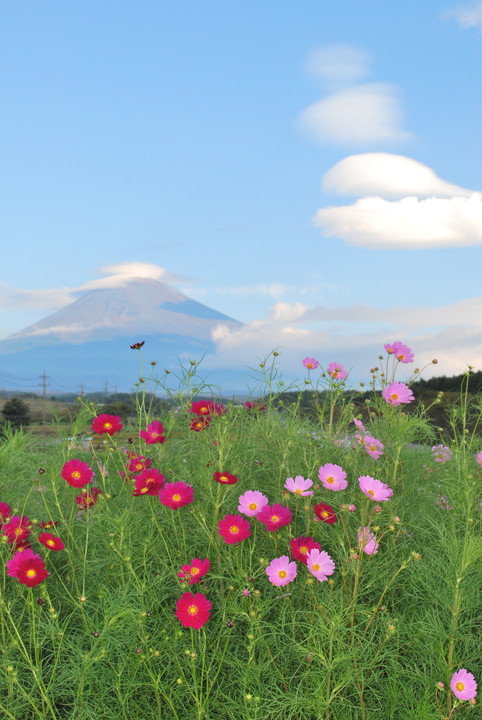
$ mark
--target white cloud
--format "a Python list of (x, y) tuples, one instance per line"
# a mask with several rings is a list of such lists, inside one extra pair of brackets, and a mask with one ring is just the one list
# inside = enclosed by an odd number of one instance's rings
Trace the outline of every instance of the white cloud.
[(397, 90), (392, 84), (371, 83), (349, 88), (333, 94), (315, 103), (303, 111), (299, 117), (300, 128), (313, 140), (322, 142), (327, 141), (345, 144), (366, 144), (381, 142), (405, 140), (410, 135), (402, 130), (402, 112)]
[(112, 265), (101, 268), (99, 273), (106, 276), (95, 280), (89, 281), (78, 289), (82, 291), (105, 288), (120, 287), (132, 280), (137, 278), (152, 279), (168, 284), (176, 284), (189, 281), (189, 278), (173, 274), (156, 265), (151, 263), (133, 262), (126, 262), (118, 264)]
[(71, 288), (63, 287), (56, 289), (46, 289), (34, 290), (14, 288), (3, 282), (0, 285), (0, 310), (46, 309), (54, 309), (65, 306), (73, 300)]
[(409, 157), (387, 153), (379, 152), (377, 153), (363, 153), (346, 157), (331, 168), (323, 177), (322, 188), (325, 192), (337, 193), (350, 196), (371, 196), (376, 195), (387, 198), (394, 197), (401, 198), (409, 196), (427, 196), (450, 197), (455, 196), (470, 197), (474, 191), (457, 186), (439, 178), (431, 168)]
[(305, 64), (306, 71), (315, 76), (322, 78), (326, 83), (351, 84), (358, 81), (368, 74), (371, 56), (367, 53), (354, 46), (345, 44), (332, 44), (315, 48), (309, 55)]
[(482, 32), (482, 2), (477, 2), (475, 3), (460, 5), (444, 14), (445, 18), (454, 17), (463, 29), (468, 29), (476, 27)]

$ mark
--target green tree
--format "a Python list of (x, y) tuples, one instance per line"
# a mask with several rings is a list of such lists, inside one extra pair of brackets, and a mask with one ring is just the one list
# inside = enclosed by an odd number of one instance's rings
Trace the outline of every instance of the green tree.
[(21, 398), (13, 397), (6, 402), (2, 410), (2, 413), (5, 421), (9, 423), (13, 429), (17, 429), (30, 423), (30, 410), (28, 404), (24, 402)]

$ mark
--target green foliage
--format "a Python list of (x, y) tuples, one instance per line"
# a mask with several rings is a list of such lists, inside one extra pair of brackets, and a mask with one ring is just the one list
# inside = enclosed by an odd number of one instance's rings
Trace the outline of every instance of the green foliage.
[(2, 414), (5, 420), (13, 429), (17, 429), (23, 426), (27, 426), (30, 421), (30, 412), (28, 404), (19, 397), (13, 397), (6, 401), (2, 410)]

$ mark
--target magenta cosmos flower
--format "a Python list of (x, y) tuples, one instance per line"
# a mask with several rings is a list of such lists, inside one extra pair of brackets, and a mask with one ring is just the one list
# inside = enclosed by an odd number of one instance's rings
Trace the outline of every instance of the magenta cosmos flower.
[(77, 459), (72, 459), (64, 464), (61, 473), (62, 477), (70, 486), (80, 488), (89, 483), (93, 478), (95, 473), (86, 462), (81, 461)]
[(287, 525), (291, 522), (292, 514), (290, 509), (276, 502), (273, 506), (265, 505), (257, 515), (257, 519), (264, 524), (268, 532), (276, 531), (281, 527)]
[(377, 439), (372, 436), (366, 435), (364, 438), (364, 444), (365, 450), (369, 455), (375, 459), (377, 459), (385, 453), (383, 451), (384, 447), (380, 440)]
[(315, 514), (318, 519), (329, 524), (334, 524), (337, 519), (336, 513), (331, 506), (320, 503), (313, 507)]
[(123, 425), (120, 417), (116, 415), (101, 414), (95, 418), (92, 423), (92, 431), (98, 434), (107, 434), (111, 436), (122, 429)]
[(64, 544), (60, 538), (50, 533), (46, 532), (42, 532), (38, 538), (39, 542), (49, 549), (53, 551), (59, 551), (64, 549)]
[(188, 592), (183, 594), (181, 598), (177, 602), (175, 614), (184, 627), (191, 627), (195, 629), (201, 628), (208, 620), (210, 616), (211, 602), (201, 593), (192, 594)]
[(372, 476), (359, 476), (359, 482), (360, 488), (364, 494), (372, 500), (379, 502), (382, 501), (387, 501), (393, 494), (393, 490), (379, 480), (371, 477)]
[(444, 444), (440, 444), (431, 448), (431, 449), (435, 462), (443, 463), (448, 462), (451, 458), (453, 454), (449, 447), (442, 445)]
[(340, 363), (333, 362), (328, 365), (327, 374), (331, 376), (332, 379), (337, 380), (343, 380), (348, 377), (348, 373), (345, 369)]
[(452, 675), (450, 686), (453, 692), (458, 699), (465, 701), (476, 697), (477, 693), (477, 684), (472, 673), (463, 668)]
[(40, 555), (36, 554), (29, 548), (25, 548), (16, 552), (13, 558), (7, 561), (7, 574), (18, 579), (21, 584), (25, 584), (28, 587), (33, 587), (42, 582), (49, 576), (43, 560)]
[(249, 490), (239, 497), (238, 511), (249, 517), (253, 517), (257, 515), (264, 506), (268, 504), (268, 499), (264, 494), (259, 491), (253, 491)]
[(164, 487), (159, 490), (159, 498), (161, 503), (166, 506), (176, 510), (184, 506), (193, 502), (193, 488), (182, 481), (179, 481), (175, 483), (166, 483)]
[(165, 435), (165, 431), (164, 427), (160, 421), (153, 421), (152, 423), (148, 424), (146, 430), (141, 430), (139, 433), (140, 438), (144, 439), (147, 444), (164, 443), (166, 439)]
[(313, 491), (309, 491), (309, 488), (313, 485), (313, 481), (308, 478), (306, 479), (301, 476), (296, 476), (295, 479), (289, 477), (284, 485), (284, 486), (288, 491), (298, 495), (305, 496), (313, 496)]
[(144, 470), (134, 478), (135, 482), (135, 488), (132, 494), (134, 496), (138, 496), (146, 494), (153, 496), (158, 494), (162, 487), (165, 481), (164, 475), (154, 468), (149, 468)]
[(330, 463), (327, 463), (319, 468), (319, 478), (325, 488), (337, 491), (346, 489), (347, 485), (346, 477), (347, 475), (345, 471), (338, 465)]
[(2, 534), (7, 538), (7, 542), (12, 546), (20, 547), (26, 544), (26, 542), (30, 534), (31, 523), (26, 516), (21, 516), (15, 515), (10, 518), (8, 522), (3, 525), (2, 530)]
[(236, 544), (251, 536), (250, 526), (249, 522), (239, 515), (235, 515), (227, 514), (218, 524), (218, 531), (227, 544)]
[(96, 503), (98, 499), (100, 494), (103, 494), (103, 491), (98, 488), (92, 487), (88, 492), (84, 490), (82, 491), (84, 494), (76, 497), (75, 500), (80, 509), (84, 509), (92, 506)]
[(379, 545), (374, 534), (371, 532), (369, 527), (359, 528), (357, 536), (358, 544), (360, 548), (368, 555), (377, 554)]
[(2, 522), (6, 520), (9, 516), (11, 512), (11, 507), (7, 504), (3, 502), (0, 502), (0, 529), (2, 526)]
[(300, 536), (300, 537), (290, 540), (290, 548), (294, 559), (302, 562), (303, 564), (307, 565), (307, 557), (309, 552), (313, 549), (321, 550), (321, 546), (313, 538)]
[(237, 484), (238, 480), (237, 476), (226, 472), (215, 472), (213, 475), (213, 479), (217, 482), (221, 484), (230, 485)]
[(311, 358), (307, 357), (303, 359), (302, 363), (305, 368), (309, 370), (313, 370), (317, 369), (319, 365), (318, 361), (314, 358)]
[(321, 551), (315, 548), (307, 554), (307, 566), (310, 573), (316, 577), (321, 582), (326, 581), (329, 576), (333, 574), (335, 567), (335, 563), (326, 551)]
[(182, 565), (181, 567), (181, 571), (177, 573), (177, 576), (181, 578), (181, 582), (185, 582), (187, 579), (189, 586), (197, 583), (206, 575), (210, 568), (210, 561), (206, 558), (202, 560), (195, 558), (192, 559), (190, 564)]
[(266, 569), (266, 572), (271, 583), (277, 586), (284, 586), (291, 582), (295, 579), (297, 572), (296, 561), (290, 561), (289, 556), (281, 556), (281, 557), (273, 559)]
[(409, 387), (406, 384), (395, 381), (388, 385), (382, 392), (383, 397), (387, 403), (393, 406), (398, 406), (402, 404), (408, 404), (414, 400), (413, 394)]

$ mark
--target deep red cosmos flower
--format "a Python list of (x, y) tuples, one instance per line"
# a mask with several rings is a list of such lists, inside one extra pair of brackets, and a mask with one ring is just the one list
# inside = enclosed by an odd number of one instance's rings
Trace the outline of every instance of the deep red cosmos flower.
[(200, 416), (190, 421), (190, 429), (198, 432), (205, 428), (209, 427), (210, 423), (210, 416), (208, 415), (206, 416)]
[(8, 560), (6, 564), (7, 568), (7, 574), (18, 579), (20, 583), (32, 587), (42, 582), (49, 576), (43, 560), (40, 555), (34, 553), (29, 547), (25, 549), (17, 551), (12, 559)]
[(148, 424), (146, 430), (141, 430), (138, 435), (148, 444), (164, 443), (166, 439), (165, 435), (165, 431), (164, 427), (160, 421), (153, 421), (152, 423)]
[(64, 464), (60, 475), (66, 480), (68, 484), (74, 487), (80, 488), (92, 481), (95, 473), (86, 462), (81, 461), (77, 459), (72, 459)]
[(333, 524), (336, 522), (337, 518), (335, 511), (333, 510), (331, 506), (320, 503), (314, 506), (314, 510), (315, 514), (320, 520), (329, 524)]
[(60, 538), (53, 535), (52, 533), (42, 532), (38, 538), (39, 542), (46, 546), (49, 549), (53, 551), (59, 551), (64, 549), (64, 544)]
[(0, 502), (0, 528), (2, 527), (3, 521), (7, 520), (11, 512), (11, 507), (5, 503), (4, 502)]
[(289, 524), (291, 521), (292, 514), (290, 509), (276, 502), (273, 506), (265, 505), (257, 515), (257, 519), (265, 525), (267, 531), (276, 531), (281, 527)]
[(164, 475), (154, 468), (150, 468), (145, 470), (134, 478), (135, 480), (135, 489), (131, 495), (137, 496), (147, 494), (153, 496), (158, 494), (164, 483), (165, 479)]
[(12, 547), (14, 546), (18, 548), (25, 544), (30, 534), (31, 523), (26, 516), (21, 516), (15, 515), (10, 518), (8, 522), (3, 525), (2, 530), (2, 534), (7, 537), (7, 541)]
[(147, 458), (133, 454), (130, 459), (128, 467), (128, 471), (131, 473), (139, 473), (146, 469), (150, 468), (152, 462), (150, 458)]
[(130, 346), (131, 349), (137, 349), (139, 350), (145, 343), (145, 341), (139, 341), (141, 342), (137, 342)]
[(238, 482), (238, 478), (234, 475), (230, 474), (226, 472), (215, 472), (213, 475), (213, 479), (217, 482), (221, 484), (230, 485), (236, 484)]
[(240, 515), (233, 515), (229, 514), (218, 522), (218, 531), (227, 544), (236, 544), (247, 538), (251, 535), (250, 527), (250, 523)]
[(37, 526), (42, 529), (47, 530), (52, 528), (58, 525), (59, 520), (54, 521), (50, 520), (49, 521), (45, 521), (39, 522)]
[(245, 403), (245, 407), (249, 410), (255, 410), (259, 412), (264, 412), (267, 408), (267, 407), (264, 403), (246, 401)]
[(120, 416), (115, 415), (101, 414), (95, 418), (92, 423), (92, 431), (98, 434), (107, 434), (111, 436), (117, 432), (120, 431), (123, 426)]
[(215, 403), (211, 400), (207, 401), (203, 400), (193, 402), (189, 411), (194, 414), (205, 416), (215, 415), (219, 416), (225, 413), (226, 411), (223, 405)]
[(103, 491), (95, 487), (93, 487), (87, 492), (75, 498), (76, 502), (80, 509), (84, 509), (92, 506), (96, 503), (100, 494), (103, 494)]
[(193, 501), (193, 488), (182, 481), (179, 481), (175, 483), (166, 483), (162, 489), (158, 493), (160, 501), (162, 504), (173, 509), (177, 509), (189, 504)]
[(208, 620), (210, 616), (211, 602), (201, 593), (192, 594), (191, 592), (186, 592), (178, 601), (176, 607), (176, 616), (180, 621), (184, 627), (191, 627), (197, 629), (201, 628)]
[(181, 571), (176, 574), (181, 578), (181, 582), (188, 580), (188, 584), (192, 585), (197, 583), (206, 575), (210, 568), (210, 561), (206, 557), (203, 561), (194, 557), (189, 565), (181, 565)]
[(300, 537), (290, 540), (290, 544), (292, 555), (295, 560), (300, 560), (303, 564), (307, 565), (307, 554), (313, 549), (321, 550), (321, 546), (312, 537)]

